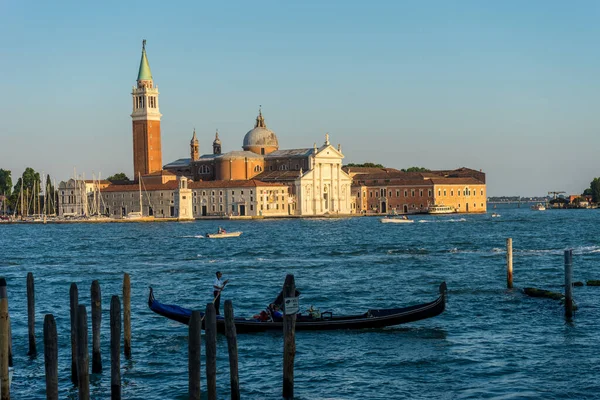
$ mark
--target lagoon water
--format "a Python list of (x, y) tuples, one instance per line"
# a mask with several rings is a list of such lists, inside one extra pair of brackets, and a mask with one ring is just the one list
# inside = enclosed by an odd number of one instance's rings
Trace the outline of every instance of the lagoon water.
[[(111, 295), (121, 294), (123, 272), (130, 273), (132, 289), (132, 360), (122, 359), (123, 399), (187, 399), (187, 327), (152, 313), (147, 306), (148, 286), (153, 286), (158, 300), (202, 310), (211, 300), (213, 273), (219, 269), (230, 280), (222, 299), (232, 299), (236, 316), (251, 316), (274, 299), (288, 273), (295, 274), (302, 309), (313, 306), (339, 314), (420, 303), (436, 299), (438, 285), (446, 280), (449, 291), (447, 310), (439, 317), (396, 327), (374, 330), (296, 333), (295, 394), (297, 399), (521, 399), (600, 398), (600, 352), (600, 287), (575, 287), (573, 295), (579, 307), (572, 322), (565, 322), (563, 308), (552, 300), (526, 297), (520, 289), (531, 286), (562, 292), (564, 280), (563, 253), (568, 247), (574, 250), (574, 280), (600, 279), (600, 210), (552, 210), (537, 212), (514, 206), (498, 206), (499, 218), (483, 215), (415, 216), (415, 224), (381, 224), (377, 218), (233, 221), (198, 221), (187, 223), (0, 225), (0, 272), (8, 281), (15, 370), (11, 394), (13, 399), (43, 399), (45, 392), (42, 326), (44, 314), (52, 313), (56, 319), (59, 338), (59, 397), (77, 399), (77, 390), (70, 384), (69, 288), (72, 281), (78, 283), (80, 304), (90, 305), (90, 282), (100, 280), (103, 301), (102, 342), (104, 373), (90, 376), (92, 399), (110, 399), (109, 308)], [(243, 399), (280, 399), (282, 390), (283, 335), (278, 333), (238, 335), (240, 385)], [(35, 276), (38, 357), (28, 358), (26, 288), (27, 271)], [(230, 398), (226, 337), (218, 335), (217, 386), (219, 400)], [(514, 290), (506, 290), (505, 240), (513, 237), (514, 257)], [(214, 232), (218, 226), (244, 232), (240, 238), (216, 240), (203, 238), (204, 232)]]

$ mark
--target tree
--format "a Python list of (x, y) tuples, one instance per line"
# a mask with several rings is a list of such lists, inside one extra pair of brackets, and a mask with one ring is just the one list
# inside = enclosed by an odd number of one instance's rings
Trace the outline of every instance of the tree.
[[(18, 207), (22, 214), (27, 214), (33, 209), (34, 203), (32, 199), (38, 184), (41, 183), (40, 174), (28, 166), (23, 173), (22, 177), (20, 177), (14, 187), (13, 192), (10, 198), (10, 203), (13, 209)], [(23, 196), (27, 196), (27, 198), (23, 197), (23, 210), (21, 207), (19, 199), (21, 195), (21, 186), (23, 186)]]
[(600, 178), (594, 178), (592, 182), (590, 183), (590, 187), (592, 194), (592, 201), (596, 203), (599, 202), (600, 198)]
[(126, 175), (126, 174), (121, 172), (113, 175), (107, 178), (107, 180), (111, 182), (122, 181), (130, 181), (130, 180)]
[(422, 167), (410, 167), (406, 169), (401, 169), (401, 171), (406, 172), (430, 172), (430, 170), (426, 168)]
[(0, 169), (0, 194), (4, 194), (4, 195), (8, 196), (11, 194), (12, 182), (11, 175), (11, 171), (9, 170)]
[(589, 188), (587, 188), (587, 190), (586, 188), (582, 194), (582, 196), (587, 196), (592, 195), (592, 190)]
[(46, 195), (44, 199), (45, 203), (46, 213), (51, 215), (56, 214), (56, 206), (58, 198), (58, 193), (55, 189), (53, 185), (51, 180), (50, 175), (47, 175), (45, 188), (44, 189)]

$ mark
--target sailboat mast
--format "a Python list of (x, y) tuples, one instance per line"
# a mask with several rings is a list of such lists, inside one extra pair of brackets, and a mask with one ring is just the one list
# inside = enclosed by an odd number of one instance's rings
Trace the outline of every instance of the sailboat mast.
[(139, 180), (139, 193), (140, 211), (140, 216), (143, 216), (142, 203), (142, 199), (141, 182), (141, 173), (138, 172)]

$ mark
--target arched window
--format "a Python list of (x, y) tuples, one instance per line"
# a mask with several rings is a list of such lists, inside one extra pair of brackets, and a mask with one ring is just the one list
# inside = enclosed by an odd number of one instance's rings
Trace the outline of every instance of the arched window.
[(262, 167), (260, 165), (256, 165), (254, 168), (254, 172), (262, 172)]
[(288, 166), (285, 164), (282, 165), (278, 168), (283, 171), (288, 170)]

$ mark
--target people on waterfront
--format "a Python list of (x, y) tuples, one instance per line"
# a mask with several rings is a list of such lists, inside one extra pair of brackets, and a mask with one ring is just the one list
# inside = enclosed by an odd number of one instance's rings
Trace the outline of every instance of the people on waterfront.
[(229, 280), (221, 281), (222, 275), (221, 271), (216, 271), (216, 277), (213, 283), (213, 294), (214, 298), (213, 302), (215, 307), (216, 314), (220, 316), (220, 301), (221, 293), (227, 284)]

